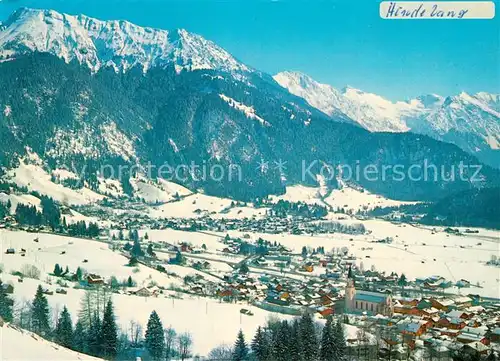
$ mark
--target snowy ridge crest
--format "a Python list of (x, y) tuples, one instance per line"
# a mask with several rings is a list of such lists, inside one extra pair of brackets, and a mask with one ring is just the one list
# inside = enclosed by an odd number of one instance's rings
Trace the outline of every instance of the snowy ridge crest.
[(392, 102), (378, 95), (350, 87), (338, 90), (329, 85), (319, 83), (307, 75), (297, 72), (283, 72), (273, 76), (277, 82), (293, 94), (302, 97), (312, 106), (329, 115), (334, 114), (337, 110), (342, 112), (370, 131), (377, 132), (404, 132), (409, 131), (431, 135), (439, 139), (450, 134), (472, 134), (483, 140), (487, 147), (494, 150), (500, 148), (500, 95), (482, 92), (472, 95), (463, 92), (458, 95), (445, 97), (434, 94), (423, 95), (411, 100)]
[(170, 31), (138, 26), (126, 21), (103, 21), (82, 15), (75, 16), (59, 13), (55, 11), (23, 8), (15, 12), (0, 30), (0, 54), (6, 56), (14, 56), (20, 53), (37, 51), (50, 53), (63, 59), (67, 62), (77, 59), (81, 64), (85, 64), (94, 72), (105, 66), (111, 66), (117, 71), (125, 71), (135, 66), (141, 66), (146, 72), (149, 68), (173, 64), (177, 71), (183, 70), (212, 69), (227, 72), (251, 72), (250, 68), (239, 62), (229, 53), (209, 40), (181, 29)]

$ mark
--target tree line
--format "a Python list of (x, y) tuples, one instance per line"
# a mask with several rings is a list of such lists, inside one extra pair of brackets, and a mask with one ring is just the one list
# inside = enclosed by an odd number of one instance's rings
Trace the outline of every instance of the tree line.
[[(123, 331), (118, 328), (111, 293), (105, 288), (98, 288), (87, 291), (82, 298), (76, 323), (73, 322), (73, 318), (65, 305), (62, 310), (50, 308), (44, 289), (40, 284), (32, 301), (16, 305), (3, 286), (0, 279), (0, 318), (6, 322), (13, 322), (23, 328), (33, 332), (48, 340), (52, 341), (74, 351), (109, 360), (127, 360), (134, 359), (139, 353), (144, 360), (169, 360), (173, 358), (184, 360), (191, 357), (193, 340), (189, 333), (178, 334), (172, 327), (164, 328), (156, 311), (152, 312), (149, 318), (144, 336), (142, 326), (134, 321), (130, 321), (130, 329)], [(61, 268), (56, 265), (58, 273)]]
[(235, 344), (228, 360), (235, 361), (338, 361), (346, 360), (346, 343), (343, 325), (340, 320), (336, 322), (330, 317), (322, 328), (314, 320), (310, 313), (305, 313), (304, 315), (291, 321), (269, 321), (266, 327), (259, 327), (250, 343), (247, 345), (243, 332), (239, 332)]
[[(74, 223), (68, 224), (65, 217), (63, 217), (59, 206), (52, 198), (45, 196), (40, 196), (41, 204), (41, 211), (34, 205), (25, 204), (19, 203), (16, 207), (14, 214), (15, 219), (19, 224), (38, 227), (39, 226), (47, 226), (56, 232), (68, 234), (72, 236), (78, 236), (83, 237), (94, 238), (99, 237), (100, 229), (97, 223), (91, 222), (88, 223), (82, 220)], [(11, 204), (9, 200), (6, 204), (0, 203), (0, 218), (4, 217), (10, 213)]]

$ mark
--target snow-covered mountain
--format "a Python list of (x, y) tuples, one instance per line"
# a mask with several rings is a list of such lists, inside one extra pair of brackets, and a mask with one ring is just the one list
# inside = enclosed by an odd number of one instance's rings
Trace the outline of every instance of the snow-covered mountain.
[[(174, 178), (187, 188), (204, 190), (207, 194), (246, 200), (283, 192), (287, 184), (315, 184), (324, 167), (318, 160), (355, 166), (359, 161), (363, 164), (421, 164), (425, 161), (444, 166), (475, 163), (477, 159), (449, 144), (405, 132), (408, 127), (405, 122), (393, 123), (393, 114), (408, 114), (439, 105), (444, 99), (430, 96), (408, 103), (400, 102), (395, 106), (379, 97), (349, 88), (335, 93), (338, 104), (349, 105), (339, 109), (332, 104), (329, 116), (279, 85), (271, 76), (251, 69), (211, 42), (182, 30), (172, 32), (140, 27), (124, 21), (101, 21), (81, 15), (71, 16), (48, 10), (22, 9), (13, 14), (0, 32), (0, 77), (5, 85), (0, 90), (0, 165), (12, 170), (26, 154), (36, 154), (45, 170), (74, 169), (92, 190), (99, 189), (100, 168), (109, 165), (115, 170), (122, 165), (159, 166), (167, 164), (174, 169), (193, 163), (227, 167), (237, 164), (245, 175), (240, 182), (229, 176), (221, 180), (192, 174), (175, 174)], [(401, 200), (431, 200), (476, 186), (472, 181), (407, 184), (385, 180), (375, 181), (362, 178), (355, 181), (370, 192)], [(390, 126), (396, 132), (380, 134), (361, 129), (346, 113), (356, 120), (363, 119), (362, 114), (370, 114), (375, 122), (385, 111), (386, 116), (377, 127), (381, 130)], [(130, 180), (131, 174), (120, 174), (119, 181), (124, 194), (132, 197), (135, 191)], [(286, 172), (269, 166), (263, 173), (255, 165), (277, 159), (287, 162)], [(497, 185), (498, 172), (486, 168), (480, 186)], [(310, 172), (303, 178), (304, 164), (311, 164)], [(146, 71), (125, 71), (135, 66)], [(332, 177), (330, 186), (335, 186), (336, 180)], [(487, 101), (494, 103), (496, 99), (486, 97)], [(108, 67), (111, 71), (96, 71)]]
[(294, 72), (283, 72), (274, 76), (275, 80), (293, 94), (302, 97), (311, 105), (329, 115), (341, 111), (357, 122), (363, 127), (373, 132), (403, 132), (410, 131), (423, 134), (458, 145), (463, 149), (480, 157), (485, 156), (484, 160), (491, 164), (493, 159), (499, 155), (490, 153), (500, 149), (500, 95), (483, 92), (472, 95), (463, 92), (459, 95), (446, 97), (433, 94), (425, 95), (406, 101), (392, 102), (376, 94), (368, 93), (349, 87), (339, 90), (329, 85), (320, 83), (305, 74)]
[(411, 103), (403, 102), (393, 103), (377, 95), (369, 93), (350, 87), (339, 90), (329, 85), (320, 83), (308, 76), (298, 72), (283, 72), (274, 76), (274, 79), (282, 86), (287, 89), (293, 94), (302, 97), (310, 104), (328, 115), (340, 110), (368, 130), (377, 132), (381, 131), (402, 132), (410, 130), (402, 118), (402, 114), (414, 114), (419, 113), (426, 107), (421, 101), (415, 101)]
[(140, 65), (146, 71), (152, 67), (173, 64), (177, 70), (214, 69), (229, 72), (247, 72), (252, 70), (238, 61), (224, 49), (198, 35), (190, 33), (182, 29), (170, 31), (138, 26), (126, 21), (102, 21), (82, 15), (74, 16), (59, 13), (55, 11), (23, 8), (14, 13), (4, 25), (0, 35), (0, 55), (7, 57), (21, 53), (34, 51), (48, 52), (62, 58), (67, 62), (75, 59), (83, 64), (87, 64), (94, 72), (104, 66), (111, 66), (118, 70), (124, 70)]

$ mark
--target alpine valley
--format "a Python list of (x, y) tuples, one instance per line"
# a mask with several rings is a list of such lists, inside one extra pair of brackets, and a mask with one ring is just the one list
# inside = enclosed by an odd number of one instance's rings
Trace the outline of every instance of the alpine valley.
[[(338, 90), (297, 72), (283, 72), (273, 76), (242, 62), (211, 41), (182, 29), (168, 31), (134, 25), (126, 21), (103, 21), (82, 15), (69, 15), (50, 10), (19, 8), (0, 27), (0, 360), (104, 360), (241, 361), (498, 360), (500, 332), (498, 231), (500, 227), (499, 96), (485, 93), (448, 96), (428, 95), (397, 103), (351, 88)], [(115, 7), (103, 6), (111, 17)], [(466, 352), (478, 358), (458, 358)]]
[[(459, 177), (458, 164), (477, 165), (476, 155), (491, 166), (498, 142), (498, 96), (484, 93), (444, 98), (433, 95), (394, 104), (375, 95), (348, 88), (341, 92), (316, 82), (303, 74), (284, 72), (273, 77), (246, 65), (212, 42), (181, 29), (170, 31), (140, 27), (125, 21), (102, 21), (81, 15), (71, 16), (52, 11), (22, 8), (14, 13), (2, 26), (0, 34), (0, 106), (2, 110), (0, 128), (0, 160), (6, 171), (35, 156), (38, 162), (49, 174), (60, 169), (74, 171), (87, 187), (95, 191), (101, 186), (103, 174), (98, 173), (103, 164), (114, 167), (133, 165), (138, 166), (120, 180), (126, 195), (134, 197), (129, 179), (144, 171), (146, 165), (156, 167), (196, 163), (208, 167), (219, 165), (230, 169), (235, 163), (241, 167), (242, 178), (236, 181), (230, 177), (216, 180), (186, 172), (178, 183), (207, 194), (248, 201), (271, 194), (283, 194), (288, 186), (296, 184), (317, 185), (322, 179), (330, 189), (338, 187), (337, 177), (325, 175), (325, 165), (345, 164), (353, 168), (371, 165), (390, 168), (389, 176), (373, 180), (363, 174), (352, 183), (371, 192), (395, 199), (411, 201), (435, 201), (461, 191), (498, 186), (500, 177), (498, 169), (483, 164), (479, 177), (472, 177), (474, 170), (466, 168), (467, 177)], [(451, 182), (444, 179), (400, 180), (390, 175), (395, 164), (406, 168), (415, 165), (432, 164), (457, 178)], [(285, 163), (287, 168), (267, 167), (263, 172), (257, 165), (267, 162)]]

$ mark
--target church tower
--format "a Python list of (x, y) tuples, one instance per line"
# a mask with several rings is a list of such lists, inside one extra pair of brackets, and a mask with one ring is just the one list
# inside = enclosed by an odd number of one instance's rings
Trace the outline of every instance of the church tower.
[(345, 312), (347, 312), (351, 311), (355, 309), (355, 297), (356, 291), (354, 282), (354, 278), (352, 272), (352, 266), (350, 266), (349, 269), (347, 279), (347, 283), (345, 291)]

